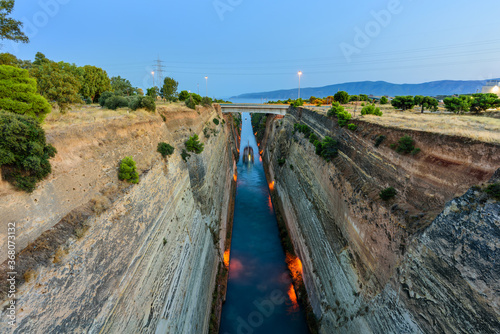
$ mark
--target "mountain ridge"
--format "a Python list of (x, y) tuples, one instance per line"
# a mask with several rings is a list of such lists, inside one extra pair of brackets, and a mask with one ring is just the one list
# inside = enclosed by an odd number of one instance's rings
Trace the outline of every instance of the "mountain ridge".
[[(431, 96), (461, 94), (470, 94), (480, 92), (482, 87), (488, 80), (442, 80), (438, 81), (434, 81), (417, 84), (396, 84), (383, 81), (368, 81), (352, 82), (336, 84), (320, 87), (315, 87), (301, 88), (301, 96), (308, 99), (310, 96), (323, 97), (334, 95), (337, 91), (342, 90), (347, 92), (352, 95), (363, 94), (378, 96), (419, 95)], [(278, 90), (265, 92), (249, 93), (241, 94), (231, 98), (278, 99), (297, 98), (298, 88), (292, 89)]]

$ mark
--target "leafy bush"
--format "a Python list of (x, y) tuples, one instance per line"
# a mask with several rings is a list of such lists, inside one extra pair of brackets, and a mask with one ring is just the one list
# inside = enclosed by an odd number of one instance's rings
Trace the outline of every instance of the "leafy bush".
[(199, 138), (197, 134), (195, 134), (189, 138), (185, 143), (186, 150), (189, 152), (193, 152), (197, 154), (199, 154), (203, 152), (204, 148), (204, 144), (199, 141)]
[(396, 146), (396, 152), (407, 154), (405, 153), (410, 153), (415, 149), (414, 142), (413, 138), (409, 136), (405, 135), (406, 136), (401, 137), (398, 142), (398, 146)]
[(51, 110), (51, 106), (44, 97), (40, 96), (37, 92), (37, 82), (34, 78), (30, 78), (28, 71), (16, 67), (5, 65), (0, 65), (0, 110), (4, 110), (19, 114), (27, 115), (36, 119), (41, 123)]
[(208, 97), (203, 97), (201, 101), (201, 104), (205, 107), (210, 107), (212, 104), (212, 99)]
[(386, 139), (386, 136), (382, 135), (381, 135), (377, 136), (377, 137), (375, 141), (375, 147), (379, 147), (382, 142)]
[(189, 108), (195, 110), (196, 110), (196, 103), (193, 97), (191, 96), (185, 101), (185, 105)]
[(367, 114), (371, 115), (382, 116), (383, 114), (380, 110), (380, 108), (377, 108), (373, 105), (368, 105), (364, 107), (363, 107), (361, 111), (361, 115), (367, 115)]
[(416, 148), (411, 151), (411, 155), (418, 155), (416, 154), (420, 153), (421, 149), (420, 148)]
[(388, 102), (388, 98), (384, 96), (382, 96), (380, 100), (380, 104), (383, 105), (387, 104)]
[(341, 106), (338, 102), (333, 104), (331, 109), (327, 112), (327, 116), (331, 117), (332, 116), (336, 116), (338, 120), (338, 124), (340, 127), (344, 127), (348, 122), (351, 118), (352, 116), (349, 112), (345, 110), (343, 106)]
[(498, 200), (500, 200), (500, 183), (496, 183), (489, 185), (485, 190), (485, 192)]
[(164, 142), (160, 142), (159, 144), (158, 142), (157, 150), (164, 158), (173, 154), (175, 149), (174, 147)]
[(380, 198), (385, 201), (395, 197), (397, 193), (397, 191), (392, 187), (390, 187), (383, 190), (379, 193)]
[(334, 158), (338, 156), (338, 142), (330, 137), (326, 136), (322, 142), (321, 144), (322, 148), (320, 154), (326, 161), (329, 161)]
[(187, 158), (191, 157), (190, 156), (185, 149), (183, 149), (181, 155), (182, 159), (186, 162), (187, 162)]
[(317, 135), (315, 133), (311, 133), (309, 137), (309, 140), (312, 144), (313, 143), (317, 140), (319, 139)]
[(329, 162), (330, 161), (334, 158), (338, 156), (338, 142), (335, 140), (327, 136), (323, 141), (315, 140), (313, 144), (315, 146), (316, 150), (315, 149), (316, 154), (322, 157), (327, 161)]
[(220, 123), (219, 120), (216, 118), (215, 119), (214, 117), (213, 122), (217, 127)]
[(132, 157), (128, 156), (121, 161), (119, 168), (119, 172), (118, 176), (120, 180), (122, 180), (135, 184), (139, 182), (139, 176), (137, 170), (136, 164)]
[(191, 93), (191, 97), (193, 97), (195, 104), (198, 105), (201, 103), (202, 99), (202, 98), (199, 94), (193, 93)]
[(352, 131), (355, 131), (357, 129), (357, 125), (350, 123), (352, 124), (348, 124), (348, 129)]
[(180, 92), (178, 97), (179, 99), (179, 101), (184, 101), (189, 98), (190, 95), (188, 91), (184, 90)]
[(304, 102), (302, 98), (300, 98), (296, 100), (292, 103), (291, 104), (292, 106), (296, 108), (297, 107), (303, 106), (304, 104)]
[(294, 123), (294, 130), (304, 134), (306, 138), (308, 138), (312, 132), (310, 128), (305, 124)]
[(106, 100), (115, 95), (113, 92), (105, 92), (101, 94), (98, 101), (101, 107), (104, 107), (105, 105)]
[(286, 159), (285, 158), (282, 158), (278, 159), (278, 164), (279, 166), (283, 166), (286, 162)]
[(35, 189), (36, 183), (50, 174), (51, 170), (49, 159), (55, 156), (57, 150), (51, 145), (46, 143), (45, 132), (34, 118), (25, 115), (21, 115), (8, 112), (0, 111), (0, 166), (2, 171), (2, 175), (5, 180), (11, 183), (19, 189), (31, 192)]
[(106, 100), (104, 106), (109, 109), (114, 110), (118, 108), (124, 107), (128, 107), (129, 105), (129, 99), (123, 96), (112, 96), (107, 99)]
[(347, 92), (343, 91), (338, 91), (334, 96), (334, 100), (340, 103), (341, 104), (345, 104), (349, 102), (349, 95)]
[(156, 111), (156, 105), (155, 101), (152, 97), (148, 96), (136, 96), (131, 99), (131, 100), (129, 104), (129, 108), (134, 111), (138, 109), (143, 108), (149, 111), (154, 112)]

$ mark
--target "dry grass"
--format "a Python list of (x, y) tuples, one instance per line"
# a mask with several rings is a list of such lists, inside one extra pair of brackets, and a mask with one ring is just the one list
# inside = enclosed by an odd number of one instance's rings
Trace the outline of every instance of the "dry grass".
[(64, 114), (60, 113), (59, 111), (54, 109), (46, 118), (43, 127), (47, 130), (76, 124), (91, 123), (103, 123), (115, 119), (120, 119), (133, 121), (147, 119), (158, 116), (145, 110), (141, 109), (132, 112), (127, 108), (120, 108), (116, 110), (113, 110), (102, 108), (98, 105), (74, 105), (71, 110)]
[[(459, 136), (490, 143), (500, 143), (500, 118), (469, 115), (458, 115), (444, 112), (442, 108), (436, 113), (427, 113), (421, 114), (417, 107), (414, 111), (397, 111), (390, 105), (377, 105), (383, 113), (382, 117), (369, 115), (361, 116), (360, 111), (362, 107), (359, 102), (357, 106), (352, 104), (344, 105), (345, 109), (349, 111), (354, 115), (353, 119), (357, 119), (384, 126), (388, 126), (405, 129)], [(330, 107), (313, 107), (312, 110), (325, 115)]]
[(358, 118), (368, 122), (385, 126), (389, 126), (420, 131), (424, 131), (449, 135), (453, 135), (470, 138), (475, 140), (492, 143), (500, 143), (500, 119), (488, 117), (448, 114), (432, 114), (428, 113), (424, 114), (408, 112), (384, 111), (384, 115), (380, 117), (370, 115), (364, 116), (358, 116)]

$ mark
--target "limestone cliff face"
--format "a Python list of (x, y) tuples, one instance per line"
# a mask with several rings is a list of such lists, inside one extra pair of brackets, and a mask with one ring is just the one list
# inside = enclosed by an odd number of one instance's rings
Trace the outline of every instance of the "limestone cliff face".
[[(266, 135), (263, 140), (264, 158), (271, 181), (275, 181), (276, 206), (284, 217), (296, 251), (303, 262), (305, 283), (314, 312), (319, 319), (322, 333), (469, 333), (474, 332), (493, 333), (500, 329), (498, 300), (499, 274), (495, 261), (499, 254), (499, 204), (482, 198), (480, 194), (470, 190), (464, 197), (448, 202), (456, 196), (464, 194), (472, 185), (485, 183), (500, 165), (500, 150), (498, 146), (476, 142), (463, 143), (463, 139), (380, 127), (360, 121), (356, 132), (340, 129), (333, 120), (304, 109), (291, 109), (283, 119), (268, 118)], [(339, 141), (339, 156), (329, 163), (315, 154), (314, 146), (302, 135), (293, 131), (294, 123), (306, 124), (320, 137), (329, 136)], [(397, 153), (388, 146), (405, 134), (410, 134), (423, 151), (416, 156), (405, 156)], [(397, 198), (387, 203), (379, 199), (378, 192), (390, 185), (398, 190)], [(377, 135), (387, 136), (386, 141), (378, 148), (373, 147)]]
[[(36, 268), (34, 277), (21, 286), (18, 296), (18, 325), (14, 333), (200, 333), (208, 331), (211, 305), (216, 276), (222, 259), (224, 246), (219, 240), (225, 240), (230, 199), (234, 185), (233, 176), (236, 172), (233, 152), (234, 142), (227, 124), (215, 126), (211, 119), (222, 116), (215, 109), (204, 109), (200, 111), (179, 110), (171, 113), (165, 111), (166, 122), (159, 118), (146, 124), (124, 125), (118, 131), (111, 125), (81, 143), (83, 147), (78, 153), (92, 157), (86, 159), (74, 157), (80, 162), (78, 166), (63, 167), (35, 193), (12, 201), (33, 201), (41, 190), (53, 203), (47, 211), (39, 210), (44, 228), (50, 228), (59, 216), (65, 216), (71, 207), (62, 200), (67, 189), (65, 180), (80, 172), (81, 163), (88, 172), (89, 188), (82, 185), (70, 199), (84, 203), (89, 197), (83, 192), (98, 192), (100, 188), (94, 189), (95, 183), (118, 182), (116, 172), (117, 156), (132, 155), (143, 172), (139, 184), (128, 186), (117, 194), (107, 210), (98, 215), (92, 213), (86, 221), (87, 231), (77, 236), (70, 237), (61, 247), (57, 260)], [(193, 155), (184, 162), (180, 156), (184, 141), (196, 132), (205, 145), (203, 154)], [(176, 152), (165, 160), (156, 151), (158, 141), (165, 141), (175, 146)], [(37, 224), (30, 219), (38, 213), (29, 211), (18, 221), (27, 220), (32, 226)], [(32, 228), (27, 228), (28, 240), (39, 238)], [(0, 332), (10, 332), (3, 314)], [(205, 127), (214, 130), (208, 139), (202, 134)], [(102, 180), (108, 167), (112, 168), (107, 179)], [(12, 217), (22, 217), (22, 212), (15, 212)], [(67, 162), (63, 155), (59, 166)]]

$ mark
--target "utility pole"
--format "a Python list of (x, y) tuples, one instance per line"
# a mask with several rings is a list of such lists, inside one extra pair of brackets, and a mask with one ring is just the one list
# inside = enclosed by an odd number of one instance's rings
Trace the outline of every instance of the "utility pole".
[(197, 93), (199, 96), (199, 82), (197, 85)]
[(156, 75), (156, 81), (160, 87), (163, 83), (163, 72), (166, 67), (166, 66), (162, 64), (165, 63), (161, 60), (160, 59), (159, 55), (158, 58), (155, 62), (153, 66), (154, 68), (154, 72)]

